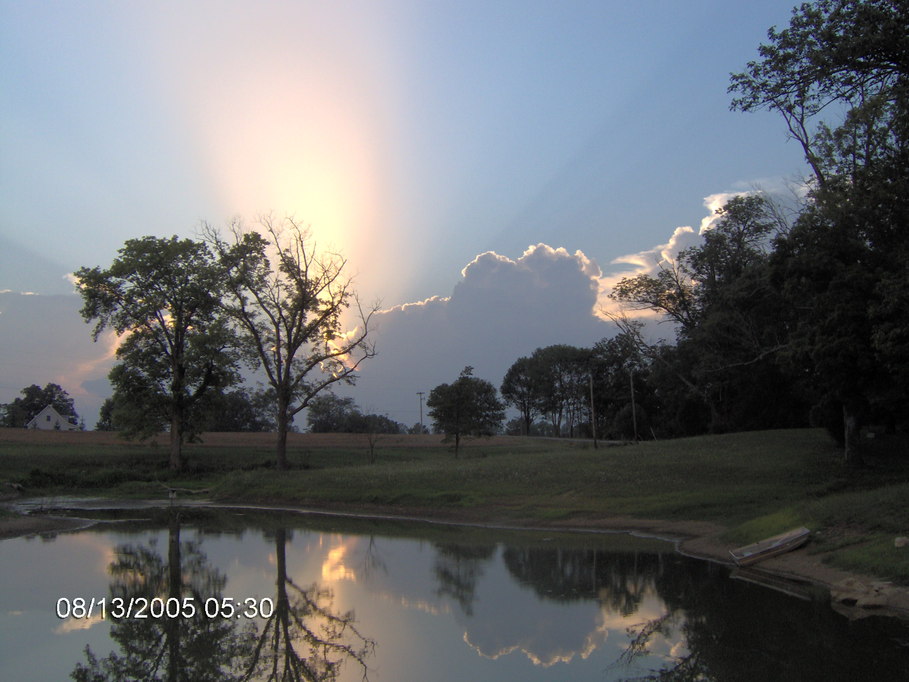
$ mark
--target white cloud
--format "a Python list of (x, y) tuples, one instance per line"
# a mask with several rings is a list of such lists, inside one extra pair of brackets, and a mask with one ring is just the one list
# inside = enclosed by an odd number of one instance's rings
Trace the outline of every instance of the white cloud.
[(756, 193), (753, 191), (735, 191), (712, 194), (704, 198), (704, 205), (710, 212), (702, 219), (700, 224), (699, 235), (703, 235), (713, 227), (718, 218), (717, 211), (732, 199), (738, 196), (745, 196)]
[[(654, 276), (659, 272), (660, 268), (676, 261), (680, 252), (686, 249), (700, 244), (705, 233), (713, 227), (718, 217), (716, 211), (734, 197), (753, 193), (757, 190), (752, 189), (747, 191), (735, 191), (715, 193), (704, 197), (703, 204), (708, 213), (701, 219), (697, 230), (690, 226), (679, 226), (674, 229), (667, 242), (639, 252), (622, 256), (614, 259), (610, 264), (617, 265), (626, 265), (631, 267), (618, 269), (601, 279), (602, 292), (600, 312), (613, 314), (621, 311), (621, 306), (616, 302), (608, 298), (609, 292), (624, 278), (629, 278), (644, 274)], [(659, 315), (650, 311), (629, 311), (625, 312), (630, 316), (645, 320), (654, 320), (661, 319)]]
[(377, 314), (375, 337), (378, 356), (364, 365), (354, 395), (362, 409), (383, 413), (409, 425), (419, 421), (418, 391), (428, 391), (438, 384), (453, 381), (467, 364), (475, 367), (475, 375), (498, 385), (510, 365), (521, 356), (531, 354), (536, 348), (558, 343), (588, 346), (613, 333), (613, 328), (596, 315), (602, 274), (599, 266), (582, 252), (539, 244), (528, 247), (517, 260), (490, 251), (477, 256), (461, 272), (461, 277), (448, 297), (434, 296), (423, 301), (396, 306)]

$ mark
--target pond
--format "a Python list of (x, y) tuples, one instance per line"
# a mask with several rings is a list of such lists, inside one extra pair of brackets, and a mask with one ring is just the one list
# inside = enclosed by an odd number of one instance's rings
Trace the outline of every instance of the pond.
[(682, 557), (671, 543), (619, 534), (555, 534), (236, 509), (174, 507), (93, 511), (106, 521), (83, 530), (44, 538), (20, 538), (0, 541), (0, 680), (359, 680), (384, 681), (701, 679), (706, 680), (909, 680), (909, 626), (898, 620), (873, 617), (852, 621), (834, 612), (819, 594), (796, 598), (731, 577), (729, 567)]

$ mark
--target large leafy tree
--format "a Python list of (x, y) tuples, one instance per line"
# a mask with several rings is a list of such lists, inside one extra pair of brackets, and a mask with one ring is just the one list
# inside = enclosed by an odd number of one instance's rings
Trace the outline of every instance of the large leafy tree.
[(473, 368), (468, 366), (462, 371), (457, 380), (450, 384), (441, 384), (432, 389), (427, 399), (428, 414), (433, 419), (436, 430), (445, 434), (447, 439), (454, 440), (455, 458), (459, 453), (459, 447), (462, 436), (478, 436), (491, 435), (499, 431), (505, 416), (504, 406), (498, 398), (495, 387), (489, 382), (473, 376)]
[(905, 325), (906, 258), (909, 248), (905, 227), (909, 216), (909, 5), (891, 0), (823, 0), (795, 8), (788, 29), (768, 31), (769, 43), (759, 46), (760, 59), (750, 62), (744, 72), (732, 75), (733, 108), (745, 111), (767, 109), (778, 112), (801, 147), (813, 174), (812, 206), (804, 212), (790, 234), (779, 241), (777, 275), (791, 300), (802, 312), (795, 328), (793, 354), (825, 402), (840, 405), (847, 462), (861, 459), (853, 445), (860, 420), (907, 402), (905, 392), (893, 379), (905, 374), (906, 357), (898, 352)]
[[(370, 322), (375, 309), (364, 311), (345, 271), (346, 261), (338, 255), (318, 255), (308, 231), (289, 217), (280, 222), (264, 217), (258, 227), (261, 231), (246, 231), (238, 221), (231, 225), (228, 240), (210, 226), (205, 227), (206, 238), (218, 255), (226, 291), (224, 308), (237, 324), (246, 353), (264, 372), (276, 399), (277, 442), (276, 449), (278, 468), (287, 468), (287, 434), (295, 415), (305, 409), (323, 390), (336, 383), (353, 383), (360, 364), (376, 354), (369, 340)], [(355, 307), (357, 327), (348, 333), (343, 330), (342, 319), (352, 303)]]
[(170, 467), (176, 471), (182, 468), (182, 443), (198, 431), (206, 397), (236, 380), (236, 358), (231, 349), (235, 341), (220, 307), (222, 287), (220, 273), (206, 245), (189, 239), (147, 237), (126, 241), (109, 269), (82, 267), (75, 273), (84, 304), (81, 313), (86, 322), (94, 322), (93, 337), (96, 341), (104, 329), (113, 329), (122, 339), (116, 353), (119, 362), (109, 375), (115, 392), (118, 421), (127, 434), (146, 438), (163, 426), (170, 427)]
[(63, 388), (54, 383), (47, 383), (44, 388), (34, 384), (24, 388), (20, 391), (21, 396), (14, 399), (11, 403), (0, 406), (0, 425), (8, 427), (23, 427), (44, 408), (50, 405), (62, 416), (78, 419), (73, 400)]
[(760, 59), (749, 62), (744, 72), (732, 74), (729, 90), (736, 95), (731, 108), (746, 111), (767, 109), (780, 114), (793, 138), (800, 144), (819, 187), (824, 189), (831, 180), (847, 171), (861, 171), (872, 161), (893, 155), (906, 140), (907, 124), (905, 116), (909, 93), (907, 79), (909, 68), (909, 12), (905, 3), (898, 0), (819, 0), (813, 3), (804, 3), (793, 10), (789, 26), (782, 30), (770, 28), (767, 42), (759, 47)]

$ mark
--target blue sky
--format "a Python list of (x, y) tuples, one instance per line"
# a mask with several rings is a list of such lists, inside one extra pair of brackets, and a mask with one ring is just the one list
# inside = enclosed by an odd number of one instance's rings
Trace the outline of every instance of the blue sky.
[(71, 294), (65, 275), (84, 265), (108, 265), (126, 239), (148, 234), (193, 236), (202, 220), (221, 225), (235, 215), (292, 214), (311, 224), (318, 244), (344, 252), (363, 298), (390, 307), (451, 295), (466, 265), (488, 250), (517, 262), (528, 247), (540, 243), (582, 254), (608, 273), (615, 259), (664, 245), (678, 226), (697, 226), (708, 212), (704, 198), (803, 175), (802, 157), (775, 115), (729, 112), (728, 75), (755, 57), (770, 25), (787, 25), (793, 0), (744, 3), (711, 1), (555, 2), (388, 1), (384, 2), (135, 2), (25, 3), (0, 1), (0, 291)]

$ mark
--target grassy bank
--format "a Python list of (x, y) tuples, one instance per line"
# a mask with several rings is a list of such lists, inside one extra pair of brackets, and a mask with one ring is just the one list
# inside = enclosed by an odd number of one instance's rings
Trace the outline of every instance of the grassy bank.
[(880, 439), (869, 452), (872, 468), (856, 472), (845, 469), (835, 446), (821, 430), (788, 430), (710, 436), (595, 449), (588, 444), (516, 438), (473, 441), (458, 460), (437, 437), (386, 437), (377, 443), (377, 462), (368, 463), (366, 436), (340, 435), (329, 437), (295, 435), (290, 444), (291, 471), (276, 472), (268, 434), (213, 434), (204, 444), (187, 446), (187, 472), (175, 476), (166, 469), (167, 448), (123, 443), (106, 434), (61, 434), (44, 437), (0, 432), (0, 480), (23, 485), (27, 494), (166, 497), (164, 486), (204, 490), (207, 497), (229, 501), (427, 513), (481, 520), (549, 521), (627, 516), (645, 519), (709, 521), (728, 528), (725, 538), (731, 545), (742, 544), (803, 524), (816, 532), (810, 548), (840, 567), (880, 575), (909, 585), (909, 549), (894, 548), (894, 536), (909, 535), (909, 459), (891, 454), (897, 445)]

